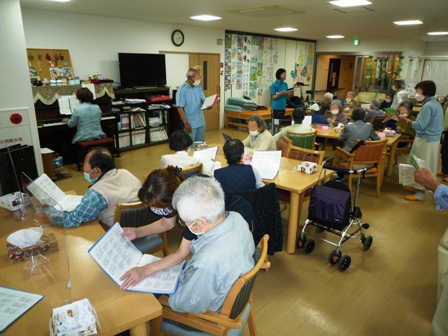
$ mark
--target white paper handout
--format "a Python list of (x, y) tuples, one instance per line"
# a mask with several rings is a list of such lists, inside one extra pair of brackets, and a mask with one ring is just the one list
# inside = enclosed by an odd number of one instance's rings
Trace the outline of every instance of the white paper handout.
[(65, 211), (71, 211), (75, 209), (77, 205), (81, 203), (82, 196), (67, 195), (45, 174), (43, 174), (27, 186), (27, 188), (39, 201), (43, 205), (49, 205), (54, 206), (54, 203), (58, 204)]
[[(116, 223), (87, 251), (103, 270), (116, 284), (120, 285), (124, 282), (118, 279), (129, 270), (134, 267), (141, 266), (160, 260), (160, 258), (147, 254), (142, 254), (127, 237), (120, 235), (123, 231), (119, 223)], [(147, 277), (137, 285), (126, 290), (132, 291), (165, 294), (170, 294), (175, 292), (177, 287), (179, 275), (185, 263), (185, 261), (177, 265), (159, 272)]]
[(218, 146), (215, 147), (207, 148), (206, 149), (196, 150), (192, 156), (197, 158), (202, 162), (200, 163), (205, 163), (216, 159), (217, 152), (218, 150)]
[(203, 103), (201, 110), (207, 109), (209, 107), (213, 106), (219, 98), (219, 94), (214, 94), (214, 95), (207, 97)]
[(254, 153), (251, 161), (251, 165), (256, 168), (260, 175), (261, 175), (262, 179), (273, 180), (279, 171), (281, 158), (281, 151), (254, 151)]
[(399, 183), (405, 186), (412, 186), (416, 183), (414, 175), (417, 169), (422, 168), (428, 168), (425, 161), (419, 158), (415, 154), (411, 154), (407, 157), (405, 156), (409, 164), (399, 164)]

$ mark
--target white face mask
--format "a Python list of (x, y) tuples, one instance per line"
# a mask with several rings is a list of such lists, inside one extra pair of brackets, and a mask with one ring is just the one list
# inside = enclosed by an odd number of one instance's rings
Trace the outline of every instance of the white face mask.
[(420, 94), (415, 94), (414, 98), (415, 98), (417, 102), (422, 102), (425, 98), (426, 97)]
[(195, 224), (196, 220), (195, 220), (190, 224), (192, 225), (187, 226), (191, 233), (197, 236), (201, 236), (201, 235), (205, 234), (205, 229), (204, 229), (200, 232), (197, 233), (195, 232), (191, 229)]
[(260, 133), (259, 132), (258, 130), (254, 131), (249, 131), (250, 135), (255, 136), (256, 136)]
[(349, 103), (353, 100), (351, 98), (347, 98), (346, 101), (348, 103)]
[(194, 86), (199, 86), (201, 82), (201, 80), (195, 80), (193, 83)]
[(409, 115), (406, 113), (402, 114), (399, 115), (402, 117), (406, 117)]
[(331, 114), (333, 115), (337, 115), (339, 112), (339, 110), (331, 110)]
[(397, 91), (396, 86), (392, 86), (392, 90), (396, 91), (396, 89)]

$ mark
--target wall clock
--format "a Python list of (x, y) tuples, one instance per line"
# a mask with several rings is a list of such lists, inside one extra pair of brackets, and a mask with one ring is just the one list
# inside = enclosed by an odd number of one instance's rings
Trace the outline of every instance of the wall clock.
[(184, 42), (184, 35), (182, 31), (180, 30), (175, 30), (172, 32), (171, 39), (173, 44), (178, 47), (182, 45)]

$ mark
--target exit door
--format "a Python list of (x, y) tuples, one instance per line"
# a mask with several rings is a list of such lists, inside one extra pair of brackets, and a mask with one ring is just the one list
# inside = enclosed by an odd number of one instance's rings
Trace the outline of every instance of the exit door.
[(338, 89), (340, 75), (341, 59), (331, 58), (330, 57), (329, 64), (329, 68), (327, 82), (327, 92), (330, 92), (335, 94), (336, 96)]
[[(190, 67), (196, 67), (200, 72), (202, 77), (201, 84), (205, 97), (220, 93), (220, 54), (190, 54), (189, 59)], [(210, 130), (219, 129), (220, 119), (220, 101), (219, 99), (212, 109), (204, 111), (205, 122), (206, 124), (205, 130)]]

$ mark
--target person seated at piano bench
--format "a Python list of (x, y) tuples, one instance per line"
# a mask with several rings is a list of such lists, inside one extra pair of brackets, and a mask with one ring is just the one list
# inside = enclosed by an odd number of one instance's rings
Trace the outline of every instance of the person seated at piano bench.
[(285, 137), (286, 136), (288, 131), (296, 133), (306, 133), (314, 131), (314, 129), (309, 125), (302, 124), (305, 117), (305, 112), (304, 108), (300, 107), (294, 110), (292, 114), (292, 120), (294, 123), (290, 126), (285, 127), (279, 132), (274, 135), (274, 139), (277, 141), (282, 133)]
[(363, 108), (358, 107), (353, 109), (352, 114), (352, 119), (355, 121), (346, 125), (343, 130), (343, 133), (339, 136), (338, 140), (341, 144), (345, 142), (343, 149), (349, 152), (351, 151), (357, 139), (358, 140), (380, 140), (380, 137), (376, 133), (373, 128), (372, 124), (363, 122), (365, 117), (366, 113)]
[(105, 138), (106, 134), (102, 131), (101, 124), (102, 112), (98, 105), (92, 104), (93, 98), (92, 92), (86, 88), (82, 88), (77, 91), (76, 96), (81, 104), (74, 109), (70, 119), (66, 118), (61, 121), (66, 122), (70, 128), (76, 127), (77, 131), (72, 140), (73, 144), (77, 142), (91, 140), (95, 140)]
[(332, 116), (329, 118), (327, 118), (327, 122), (331, 125), (336, 127), (337, 126), (341, 123), (345, 125), (348, 121), (347, 116), (343, 113), (342, 104), (340, 100), (333, 100), (330, 105), (330, 109)]
[(76, 227), (84, 223), (97, 218), (103, 223), (108, 226), (112, 226), (115, 212), (115, 208), (118, 203), (126, 203), (138, 201), (138, 192), (141, 187), (141, 181), (128, 171), (124, 169), (116, 169), (112, 154), (105, 148), (96, 147), (90, 150), (85, 157), (84, 166), (84, 174), (85, 178), (91, 185), (87, 193), (83, 196), (80, 204), (72, 211), (67, 211), (49, 214), (52, 223), (58, 226), (69, 227)]
[(203, 313), (209, 310), (216, 312), (220, 310), (226, 297), (235, 281), (242, 275), (250, 271), (254, 264), (253, 254), (255, 250), (255, 246), (252, 235), (246, 222), (239, 213), (225, 211), (224, 193), (219, 183), (213, 178), (192, 177), (183, 182), (173, 195), (173, 206), (177, 211), (183, 223), (198, 239), (193, 241), (190, 248), (192, 257), (179, 276), (179, 285), (177, 291), (170, 295), (168, 302), (174, 311), (189, 313)]
[(277, 149), (275, 140), (272, 135), (268, 130), (265, 122), (260, 115), (252, 115), (247, 120), (249, 135), (246, 139), (243, 140), (243, 143), (246, 148), (246, 154), (253, 155), (254, 150), (267, 151), (274, 151)]
[(190, 148), (193, 142), (191, 137), (185, 130), (181, 129), (174, 132), (171, 136), (169, 142), (169, 148), (177, 153), (173, 154), (167, 154), (162, 156), (160, 161), (159, 168), (165, 168), (170, 165), (173, 166), (177, 166), (181, 168), (184, 168), (196, 165), (200, 163), (199, 159), (188, 154)]
[[(159, 234), (171, 230), (175, 225), (178, 220), (178, 214), (172, 204), (172, 199), (175, 192), (180, 185), (185, 181), (185, 176), (181, 175), (181, 170), (171, 165), (166, 168), (153, 170), (148, 176), (138, 193), (140, 201), (150, 208), (153, 213), (162, 216), (162, 218), (150, 224), (136, 228), (129, 227), (123, 228), (123, 235), (127, 237), (131, 240), (148, 236), (152, 234)], [(139, 267), (135, 267), (127, 271), (120, 279), (124, 281), (120, 288), (125, 289), (135, 286), (145, 278), (150, 275), (176, 265), (187, 259), (190, 254), (190, 248), (193, 241), (199, 238), (186, 227), (184, 229), (183, 236), (177, 251), (155, 262)], [(254, 214), (251, 204), (246, 200), (240, 196), (230, 192), (225, 192), (225, 210), (238, 212), (244, 219), (246, 226), (254, 220)], [(213, 179), (209, 177), (198, 177), (205, 179)]]
[(261, 177), (255, 168), (250, 165), (241, 164), (244, 156), (244, 144), (238, 139), (229, 139), (224, 145), (223, 149), (228, 165), (227, 167), (221, 168), (214, 171), (214, 176), (220, 183), (224, 190), (249, 190), (263, 187), (264, 185)]

